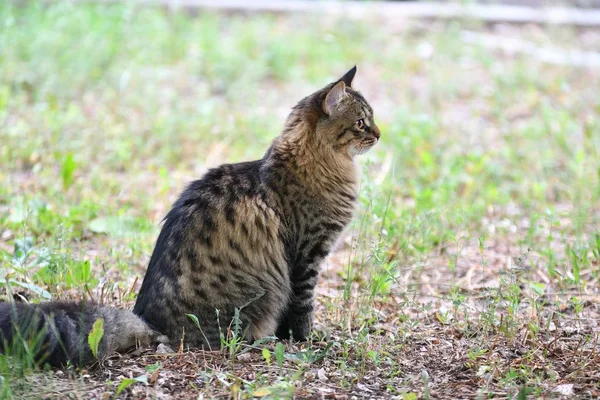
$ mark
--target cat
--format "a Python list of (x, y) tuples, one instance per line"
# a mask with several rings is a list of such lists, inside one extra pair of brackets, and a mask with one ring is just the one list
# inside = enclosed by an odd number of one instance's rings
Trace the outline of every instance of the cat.
[(44, 363), (57, 367), (71, 363), (75, 365), (89, 365), (95, 358), (87, 341), (95, 320), (102, 319), (104, 332), (98, 347), (98, 354), (100, 358), (115, 352), (126, 351), (138, 345), (146, 345), (156, 342), (168, 342), (167, 338), (152, 330), (139, 318), (127, 310), (74, 302), (50, 302), (33, 305), (15, 302), (16, 303), (0, 303), (0, 352), (21, 358), (26, 352), (39, 364)]
[[(54, 303), (13, 307), (12, 318), (0, 317), (0, 333), (9, 338), (26, 314), (37, 315), (40, 322), (31, 331), (44, 327), (48, 333), (66, 339), (66, 348), (50, 345), (46, 359), (54, 366), (68, 360), (76, 364), (89, 362), (91, 354), (87, 341), (68, 340), (70, 336), (86, 338), (96, 317), (106, 318), (105, 326), (115, 321), (117, 325), (102, 340), (103, 356), (109, 351), (123, 351), (139, 342), (148, 343), (164, 337), (192, 348), (219, 349), (235, 317), (237, 325), (245, 328), (241, 335), (248, 341), (274, 335), (282, 339), (305, 340), (311, 331), (314, 306), (314, 292), (321, 264), (351, 219), (357, 204), (358, 178), (355, 156), (365, 153), (380, 140), (380, 131), (375, 123), (372, 108), (361, 94), (351, 87), (357, 70), (355, 66), (341, 78), (301, 100), (292, 110), (285, 123), (283, 130), (260, 160), (220, 166), (210, 170), (199, 180), (193, 182), (185, 189), (165, 218), (132, 313), (122, 310), (83, 306), (78, 314)], [(0, 315), (7, 312), (3, 305)]]

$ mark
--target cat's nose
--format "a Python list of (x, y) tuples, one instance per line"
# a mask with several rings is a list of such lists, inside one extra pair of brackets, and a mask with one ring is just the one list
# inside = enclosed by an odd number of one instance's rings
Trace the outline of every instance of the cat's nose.
[(379, 140), (381, 133), (379, 129), (375, 123), (374, 122), (371, 128), (371, 131), (375, 138)]

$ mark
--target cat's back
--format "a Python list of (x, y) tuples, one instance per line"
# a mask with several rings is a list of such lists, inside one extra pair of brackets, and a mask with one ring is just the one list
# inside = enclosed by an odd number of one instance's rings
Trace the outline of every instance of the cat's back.
[(260, 241), (273, 242), (278, 234), (281, 214), (277, 196), (265, 181), (265, 172), (262, 160), (231, 164), (225, 164), (208, 171), (202, 179), (192, 182), (181, 195), (166, 219), (177, 219), (189, 229), (199, 229), (205, 245), (212, 250), (231, 245), (231, 241), (239, 241), (238, 245), (266, 245)]
[(225, 310), (233, 305), (239, 307), (262, 294), (269, 303), (286, 301), (289, 289), (289, 280), (283, 245), (278, 238), (281, 220), (273, 194), (263, 182), (262, 160), (235, 164), (226, 164), (210, 170), (199, 180), (192, 182), (184, 191), (166, 217), (139, 294), (134, 311), (140, 315), (162, 332), (169, 332), (168, 326), (181, 325), (181, 321), (173, 321), (173, 315), (183, 315), (203, 307), (214, 316), (214, 309)]
[(176, 213), (184, 213), (203, 212), (206, 208), (213, 212), (245, 197), (251, 197), (259, 194), (261, 185), (261, 178), (260, 174), (261, 160), (232, 164), (224, 164), (208, 170), (203, 177), (190, 183), (180, 196), (165, 219), (173, 218)]

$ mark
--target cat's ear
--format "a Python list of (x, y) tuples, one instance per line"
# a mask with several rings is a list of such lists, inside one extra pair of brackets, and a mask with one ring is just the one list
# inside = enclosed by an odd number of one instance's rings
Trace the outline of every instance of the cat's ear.
[(351, 87), (352, 86), (352, 82), (357, 71), (357, 69), (356, 64), (354, 67), (349, 70), (345, 75), (340, 78), (340, 81), (344, 82), (348, 87)]
[(326, 114), (331, 115), (336, 106), (341, 102), (343, 98), (347, 96), (346, 89), (346, 85), (344, 81), (340, 81), (335, 84), (327, 94), (323, 103), (323, 108)]

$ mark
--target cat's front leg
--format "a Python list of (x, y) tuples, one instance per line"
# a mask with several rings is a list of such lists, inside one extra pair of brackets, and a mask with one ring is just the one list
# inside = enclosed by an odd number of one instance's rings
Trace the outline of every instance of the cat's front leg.
[(312, 327), (313, 311), (314, 307), (311, 303), (310, 310), (307, 308), (302, 309), (292, 308), (291, 304), (289, 310), (283, 315), (280, 321), (276, 332), (276, 336), (281, 339), (288, 339), (292, 338), (297, 341), (305, 341), (308, 337), (311, 331)]
[(292, 295), (289, 302), (287, 310), (280, 320), (276, 335), (282, 339), (289, 339), (291, 336), (294, 340), (301, 341), (306, 340), (310, 333), (312, 328), (313, 314), (315, 306), (314, 293), (319, 272), (318, 264), (314, 264), (309, 267), (300, 269), (292, 274)]

